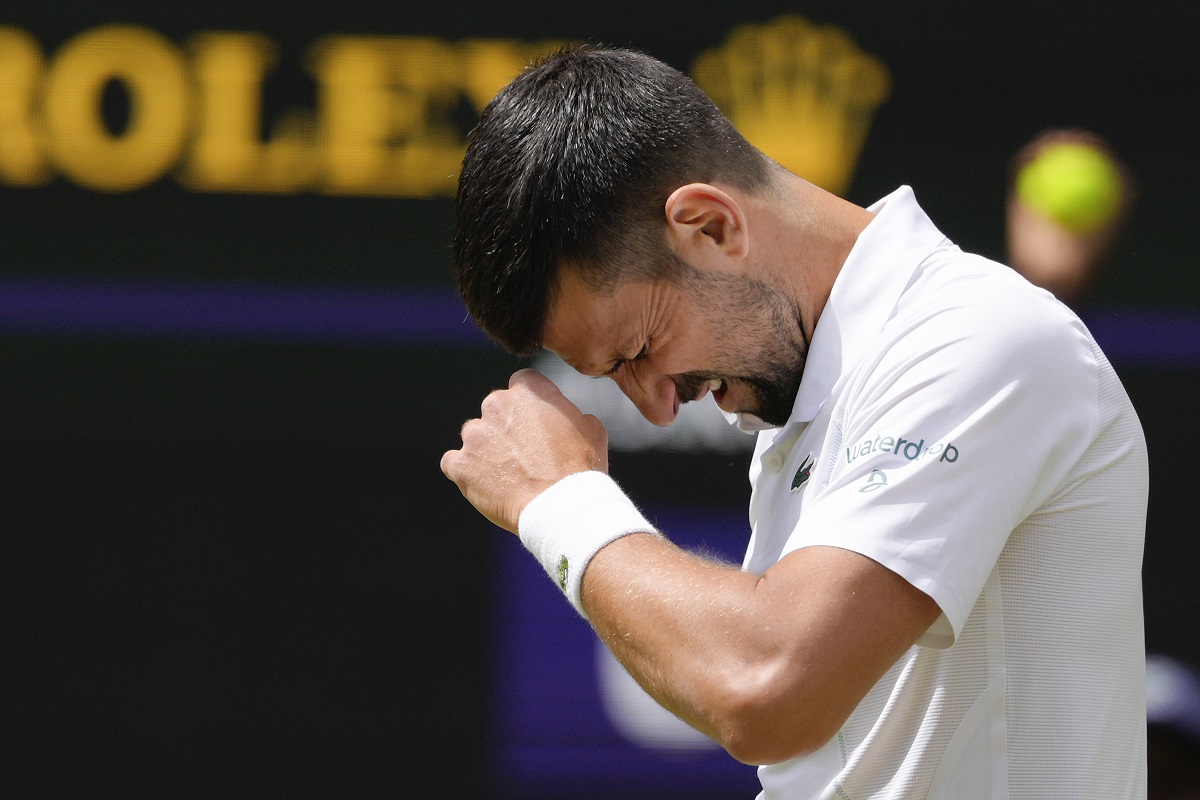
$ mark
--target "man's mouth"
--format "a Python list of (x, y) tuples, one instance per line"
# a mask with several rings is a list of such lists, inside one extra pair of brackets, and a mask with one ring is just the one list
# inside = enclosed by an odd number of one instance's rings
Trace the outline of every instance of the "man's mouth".
[(712, 394), (715, 401), (719, 407), (728, 387), (722, 379), (713, 379), (708, 382), (707, 387)]

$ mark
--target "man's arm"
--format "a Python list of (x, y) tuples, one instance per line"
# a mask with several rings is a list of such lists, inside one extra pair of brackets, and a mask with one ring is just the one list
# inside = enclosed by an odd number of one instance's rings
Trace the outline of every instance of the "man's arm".
[(792, 552), (760, 576), (697, 558), (654, 536), (628, 536), (615, 541), (596, 554), (583, 578), (583, 605), (597, 633), (636, 679), (661, 704), (721, 744), (737, 759), (754, 764), (775, 763), (819, 748), (833, 736), (868, 691), (941, 613), (933, 600), (887, 568), (859, 554), (833, 547), (809, 547)]
[[(735, 757), (748, 763), (773, 763), (818, 748), (831, 738), (870, 688), (936, 619), (940, 611), (933, 600), (881, 565), (861, 555), (834, 547), (805, 547), (783, 558), (762, 576), (691, 555), (661, 537), (633, 534), (615, 540), (595, 553), (583, 577), (582, 597), (585, 612), (599, 635), (640, 684), (664, 706), (723, 745)], [(581, 414), (543, 375), (523, 370), (512, 377), (509, 390), (493, 393), (483, 402), (481, 417), (463, 426), (463, 448), (445, 453), (441, 467), (477, 509), (497, 525), (516, 533), (521, 512), (532, 499), (562, 477), (585, 470), (607, 470), (606, 433), (597, 419)]]

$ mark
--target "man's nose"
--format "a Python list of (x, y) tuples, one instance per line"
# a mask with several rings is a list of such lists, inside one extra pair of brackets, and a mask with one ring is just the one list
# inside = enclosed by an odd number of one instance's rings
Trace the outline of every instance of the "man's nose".
[(634, 404), (645, 418), (656, 425), (663, 426), (671, 424), (678, 415), (680, 404), (676, 384), (669, 376), (662, 374), (630, 374), (630, 370), (626, 372), (616, 381), (624, 393)]

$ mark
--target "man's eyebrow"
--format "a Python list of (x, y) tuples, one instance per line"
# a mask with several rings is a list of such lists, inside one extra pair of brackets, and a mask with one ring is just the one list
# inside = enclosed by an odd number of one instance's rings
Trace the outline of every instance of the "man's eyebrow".
[(610, 376), (616, 372), (622, 364), (631, 359), (629, 353), (635, 350), (638, 336), (631, 336), (620, 345), (605, 363), (613, 362), (612, 366), (608, 368), (602, 373), (602, 377)]
[[(573, 360), (567, 362), (569, 366), (577, 372), (590, 378), (601, 378), (609, 376), (624, 359), (618, 355), (601, 361), (589, 363), (583, 363)], [(614, 366), (610, 366), (610, 362), (616, 362)]]

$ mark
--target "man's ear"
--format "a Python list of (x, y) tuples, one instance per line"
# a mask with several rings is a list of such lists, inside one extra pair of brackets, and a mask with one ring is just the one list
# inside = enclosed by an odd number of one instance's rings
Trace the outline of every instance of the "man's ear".
[(749, 239), (745, 213), (740, 204), (731, 195), (709, 184), (691, 183), (677, 188), (667, 199), (664, 208), (666, 218), (669, 244), (680, 257), (697, 267), (726, 268), (729, 260), (739, 260), (749, 253)]

